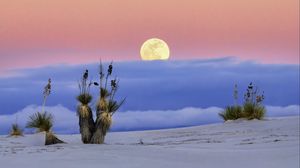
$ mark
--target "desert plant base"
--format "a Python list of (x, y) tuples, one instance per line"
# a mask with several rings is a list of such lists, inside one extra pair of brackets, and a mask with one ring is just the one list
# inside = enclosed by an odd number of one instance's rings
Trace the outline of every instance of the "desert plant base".
[(112, 119), (110, 114), (106, 112), (101, 112), (99, 118), (97, 118), (95, 126), (95, 132), (94, 132), (92, 137), (90, 143), (95, 144), (103, 144), (104, 142), (105, 136), (110, 127), (112, 123)]
[(52, 132), (46, 132), (45, 145), (51, 145), (53, 144), (66, 143), (56, 137)]
[(12, 127), (12, 129), (10, 133), (10, 136), (15, 136), (15, 137), (19, 136), (23, 136), (23, 131), (19, 128), (18, 124), (13, 124)]
[(82, 142), (86, 144), (86, 143), (90, 143), (91, 138), (94, 131), (94, 123), (93, 119), (92, 112), (91, 108), (87, 105), (80, 105), (78, 109), (79, 119), (79, 123), (81, 136)]
[(22, 136), (24, 135), (20, 132), (12, 132), (11, 131), (10, 136), (16, 136), (14, 137)]
[(17, 137), (22, 136), (23, 136), (23, 134), (19, 132), (11, 132), (9, 136)]
[(91, 139), (90, 143), (93, 144), (103, 144), (104, 143), (104, 139), (105, 135), (103, 135), (103, 132), (99, 129), (97, 129), (94, 133), (92, 138)]

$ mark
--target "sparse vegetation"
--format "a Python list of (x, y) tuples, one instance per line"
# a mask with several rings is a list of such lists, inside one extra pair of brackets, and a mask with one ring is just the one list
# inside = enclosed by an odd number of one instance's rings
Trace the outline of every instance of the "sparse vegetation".
[(10, 131), (10, 136), (23, 136), (23, 131), (19, 126), (18, 124), (12, 124), (11, 133)]
[(47, 84), (44, 89), (43, 95), (44, 95), (43, 99), (42, 112), (37, 112), (33, 114), (29, 117), (29, 120), (26, 125), (27, 128), (36, 128), (36, 131), (39, 132), (44, 132), (46, 133), (45, 137), (46, 135), (45, 145), (48, 145), (60, 143), (64, 143), (64, 142), (57, 138), (51, 130), (51, 129), (53, 125), (53, 120), (54, 118), (52, 114), (45, 111), (44, 112), (44, 107), (46, 103), (47, 97), (50, 95), (51, 91), (51, 79), (49, 79)]
[(260, 120), (264, 118), (266, 111), (266, 110), (262, 103), (264, 99), (264, 91), (261, 95), (258, 88), (258, 87), (253, 85), (252, 81), (248, 86), (248, 87), (245, 94), (244, 95), (244, 103), (242, 107), (238, 105), (238, 94), (237, 85), (235, 85), (234, 92), (235, 105), (226, 107), (224, 111), (220, 113), (219, 112), (219, 116), (225, 121), (230, 120), (235, 120), (241, 118), (245, 118), (249, 120), (254, 119), (258, 119)]
[[(108, 67), (106, 75), (103, 71), (103, 67), (101, 62), (100, 64), (99, 69), (99, 83), (97, 82), (88, 81), (89, 73), (86, 69), (79, 83), (79, 87), (80, 93), (77, 99), (80, 103), (78, 106), (77, 111), (79, 118), (80, 133), (81, 133), (83, 143), (102, 144), (107, 132), (110, 128), (112, 123), (112, 116), (121, 106), (124, 103), (125, 99), (119, 102), (115, 100), (115, 95), (118, 89), (118, 85), (119, 81), (115, 78), (110, 81), (110, 87), (108, 87), (108, 82), (111, 76), (113, 71), (113, 67), (112, 62)], [(98, 100), (96, 104), (96, 119), (94, 122), (92, 110), (89, 104), (93, 98), (90, 94), (90, 86), (94, 86), (99, 88), (99, 96)]]
[(245, 118), (250, 119), (258, 119), (260, 120), (264, 118), (266, 111), (266, 110), (262, 103), (265, 98), (264, 96), (264, 92), (261, 93), (261, 95), (259, 89), (256, 85), (255, 87), (252, 82), (248, 85), (248, 87), (244, 96), (245, 101), (243, 107), (243, 112), (245, 116)]

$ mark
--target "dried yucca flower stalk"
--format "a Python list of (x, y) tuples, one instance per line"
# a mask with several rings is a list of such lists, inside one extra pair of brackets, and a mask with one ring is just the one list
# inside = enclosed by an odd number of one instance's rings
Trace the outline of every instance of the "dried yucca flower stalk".
[(42, 112), (44, 112), (44, 107), (46, 103), (47, 97), (50, 95), (51, 91), (51, 78), (48, 79), (48, 83), (44, 88), (43, 97)]

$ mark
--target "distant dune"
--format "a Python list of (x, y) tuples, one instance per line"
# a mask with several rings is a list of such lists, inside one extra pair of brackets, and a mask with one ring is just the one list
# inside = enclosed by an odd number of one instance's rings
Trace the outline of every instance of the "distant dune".
[(68, 168), (98, 167), (113, 168), (155, 168), (159, 167), (170, 168), (245, 168), (299, 168), (299, 116), (293, 117), (269, 118), (263, 121), (254, 120), (250, 121), (241, 120), (228, 122), (220, 124), (215, 124), (184, 128), (150, 131), (120, 132), (109, 133), (106, 139), (106, 144), (100, 145), (83, 145), (80, 140), (80, 135), (59, 135), (59, 138), (69, 143), (49, 146), (43, 146), (44, 136), (42, 133), (33, 135), (27, 135), (19, 138), (0, 136), (0, 158), (1, 168), (17, 168), (21, 167), (36, 168), (61, 168), (59, 167)]

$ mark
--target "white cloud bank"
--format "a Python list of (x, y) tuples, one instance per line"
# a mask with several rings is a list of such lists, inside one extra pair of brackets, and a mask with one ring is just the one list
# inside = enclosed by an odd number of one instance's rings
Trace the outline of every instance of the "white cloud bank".
[[(53, 113), (54, 119), (54, 126), (53, 128), (55, 132), (60, 133), (78, 133), (78, 129), (77, 118), (76, 113), (72, 111), (61, 105), (55, 105), (57, 106), (45, 107), (45, 111), (51, 112), (52, 115)], [(31, 105), (30, 105), (16, 113), (9, 115), (0, 115), (0, 134), (6, 133), (10, 130), (11, 124), (17, 122), (20, 126), (24, 128), (28, 120), (29, 116), (38, 111), (41, 111), (41, 106)], [(30, 130), (25, 129), (28, 131)]]
[[(119, 112), (114, 115), (113, 125), (112, 130), (115, 131), (134, 130), (153, 129), (168, 128), (184, 126), (200, 125), (203, 124), (220, 122), (222, 121), (218, 115), (218, 113), (222, 111), (222, 108), (214, 107), (210, 107), (208, 108), (185, 108), (178, 110), (163, 110), (135, 111)], [(70, 110), (65, 107), (61, 105), (55, 105), (57, 106), (45, 107), (45, 110), (50, 112), (54, 115), (55, 119), (54, 128), (53, 128), (56, 133), (79, 133), (78, 120), (75, 112)], [(16, 113), (9, 115), (0, 115), (0, 134), (7, 134), (11, 126), (11, 124), (17, 121), (20, 126), (24, 128), (29, 116), (37, 111), (41, 111), (41, 107), (34, 105), (30, 105), (21, 110)], [(299, 115), (299, 105), (292, 105), (283, 107), (277, 106), (266, 106), (267, 110), (267, 117), (290, 116), (295, 115)], [(27, 133), (33, 130), (26, 129)]]

